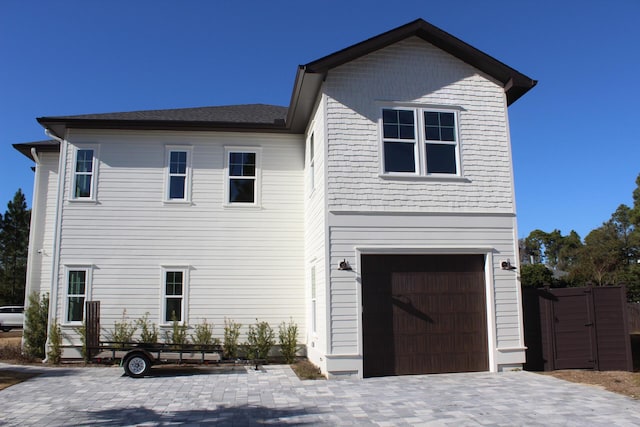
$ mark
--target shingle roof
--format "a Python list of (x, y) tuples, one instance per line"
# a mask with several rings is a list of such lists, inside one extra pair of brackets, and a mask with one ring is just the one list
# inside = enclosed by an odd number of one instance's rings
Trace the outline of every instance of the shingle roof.
[(418, 37), (469, 64), (494, 78), (503, 85), (506, 95), (507, 104), (511, 104), (534, 86), (537, 82), (494, 58), (421, 19), (409, 23), (306, 64), (298, 67), (289, 107), (261, 104), (256, 104), (145, 111), (68, 116), (40, 117), (37, 121), (56, 136), (63, 137), (67, 128), (103, 129), (194, 130), (206, 131), (211, 130), (303, 133), (307, 126), (323, 81), (330, 70), (355, 59), (410, 37)]
[(39, 152), (59, 152), (59, 142), (55, 140), (41, 140), (43, 141), (38, 141), (13, 144), (13, 147), (27, 157), (35, 161), (32, 156), (31, 152), (31, 148), (35, 148)]
[(113, 120), (130, 121), (173, 121), (196, 122), (226, 123), (283, 124), (287, 113), (288, 107), (264, 104), (247, 104), (243, 105), (213, 106), (205, 107), (139, 111), (76, 115), (47, 117), (47, 119)]

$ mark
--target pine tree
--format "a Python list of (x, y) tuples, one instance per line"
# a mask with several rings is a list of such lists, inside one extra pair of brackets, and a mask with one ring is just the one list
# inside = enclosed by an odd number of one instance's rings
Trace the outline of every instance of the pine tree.
[(24, 194), (19, 188), (14, 196), (13, 200), (8, 203), (7, 210), (4, 215), (0, 217), (0, 305), (23, 305), (25, 300), (25, 288), (30, 219), (31, 212), (27, 207)]

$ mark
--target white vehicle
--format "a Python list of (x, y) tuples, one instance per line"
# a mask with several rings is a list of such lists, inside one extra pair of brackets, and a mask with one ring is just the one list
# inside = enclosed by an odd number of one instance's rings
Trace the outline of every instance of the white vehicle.
[(23, 328), (24, 318), (24, 307), (20, 306), (4, 306), (0, 308), (0, 330), (7, 332), (12, 329), (19, 328)]

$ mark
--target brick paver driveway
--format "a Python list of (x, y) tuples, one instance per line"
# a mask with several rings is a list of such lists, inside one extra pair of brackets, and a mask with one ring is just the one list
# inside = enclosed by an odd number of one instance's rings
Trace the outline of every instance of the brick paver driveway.
[(81, 425), (104, 426), (139, 425), (338, 425), (448, 425), (453, 426), (476, 425), (506, 426), (523, 425), (565, 425), (574, 426), (605, 425), (640, 426), (640, 402), (589, 386), (574, 384), (528, 372), (452, 374), (375, 378), (363, 380), (335, 381), (299, 381), (287, 366), (268, 366), (258, 371), (243, 367), (213, 370), (152, 368), (153, 377), (134, 379), (123, 376), (121, 368), (24, 368), (0, 364), (0, 368), (38, 370), (43, 374), (25, 382), (0, 391), (0, 425)]

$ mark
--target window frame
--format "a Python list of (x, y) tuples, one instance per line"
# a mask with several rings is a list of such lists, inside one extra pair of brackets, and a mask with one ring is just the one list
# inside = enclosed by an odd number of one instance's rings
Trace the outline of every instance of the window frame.
[(186, 320), (188, 317), (189, 273), (190, 269), (189, 266), (179, 265), (181, 266), (161, 266), (161, 276), (160, 280), (161, 284), (161, 297), (159, 319), (159, 326), (169, 326), (172, 324), (172, 320), (166, 320), (167, 316), (167, 304), (166, 304), (168, 297), (166, 292), (167, 280), (167, 273), (182, 272), (182, 293), (180, 297), (182, 301), (181, 306), (181, 310), (179, 323), (188, 324)]
[(310, 291), (311, 313), (311, 331), (314, 335), (317, 334), (317, 284), (316, 265), (312, 265), (310, 271), (310, 284), (311, 288)]
[[(192, 193), (191, 189), (192, 183), (192, 156), (193, 147), (186, 145), (167, 145), (165, 149), (164, 176), (164, 203), (171, 204), (178, 204), (191, 203), (191, 197)], [(184, 174), (176, 173), (171, 173), (171, 154), (175, 152), (186, 152), (186, 168)], [(184, 177), (184, 198), (171, 198), (171, 177)]]
[[(92, 278), (93, 266), (91, 265), (65, 265), (65, 290), (64, 315), (62, 325), (82, 325), (86, 317), (86, 302), (91, 300), (91, 292), (93, 277)], [(69, 293), (70, 275), (73, 272), (79, 272), (81, 271), (85, 273), (84, 294), (71, 294)], [(82, 316), (81, 320), (69, 320), (70, 298), (81, 296), (84, 298), (82, 305)]]
[(308, 163), (309, 185), (309, 193), (311, 194), (315, 189), (315, 132), (311, 132), (308, 141), (308, 152), (309, 150), (308, 159), (309, 159)]
[[(73, 164), (71, 171), (71, 186), (69, 190), (69, 195), (68, 200), (75, 202), (95, 202), (97, 199), (96, 195), (97, 191), (97, 187), (99, 158), (99, 145), (95, 144), (78, 144), (73, 146), (72, 156)], [(85, 151), (91, 149), (93, 153), (92, 157), (91, 172), (88, 173), (83, 171), (79, 172), (77, 171), (78, 165), (78, 156), (81, 151)], [(89, 196), (80, 197), (76, 195), (76, 189), (79, 175), (86, 176), (91, 176), (91, 181), (89, 187)]]
[[(224, 175), (224, 197), (223, 204), (225, 207), (252, 208), (259, 208), (262, 202), (261, 193), (261, 165), (262, 147), (238, 146), (225, 146)], [(230, 156), (237, 153), (251, 153), (255, 155), (255, 169), (254, 176), (234, 176), (230, 175)], [(231, 179), (253, 179), (254, 183), (254, 198), (253, 202), (234, 202), (230, 201)]]
[[(463, 176), (460, 142), (459, 122), (461, 109), (454, 106), (416, 105), (402, 105), (385, 105), (380, 108), (379, 124), (380, 156), (380, 177), (385, 178), (462, 178)], [(414, 172), (386, 171), (385, 162), (385, 142), (395, 142), (414, 143)], [(384, 124), (383, 115), (385, 110), (402, 111), (412, 111), (414, 116), (414, 139), (384, 138)], [(425, 115), (427, 113), (452, 113), (454, 120), (454, 141), (432, 140), (426, 140), (426, 124)], [(428, 161), (426, 152), (428, 145), (443, 145), (454, 146), (455, 163), (456, 173), (436, 172), (429, 172), (427, 165)]]

